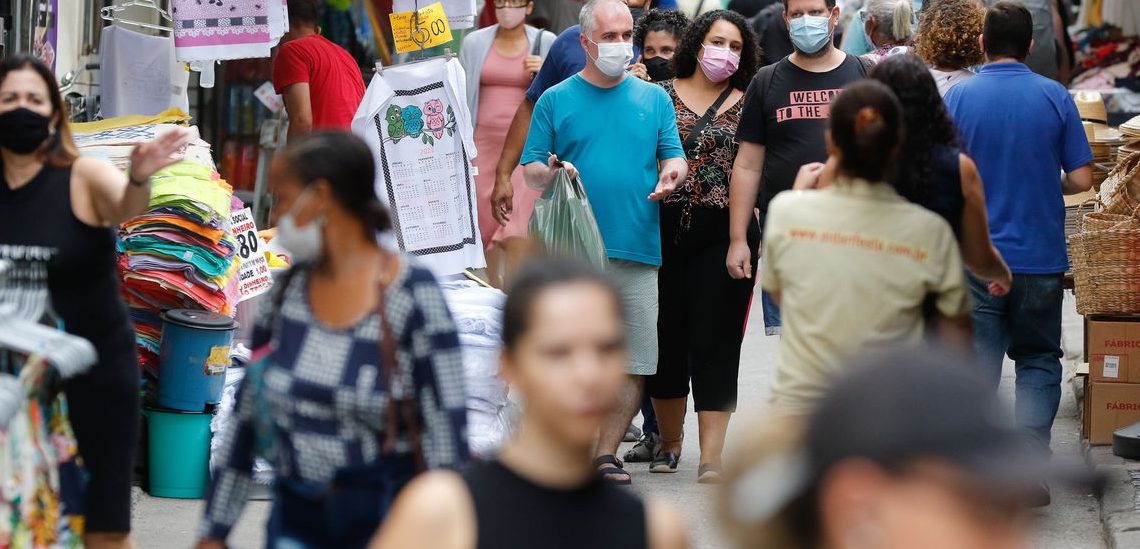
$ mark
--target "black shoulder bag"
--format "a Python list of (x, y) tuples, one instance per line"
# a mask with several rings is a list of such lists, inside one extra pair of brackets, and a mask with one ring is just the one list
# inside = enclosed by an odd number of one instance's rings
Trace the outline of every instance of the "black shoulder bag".
[(729, 85), (713, 103), (704, 114), (695, 124), (690, 133), (683, 142), (682, 147), (687, 155), (707, 126), (717, 115), (720, 108), (731, 94), (734, 88)]

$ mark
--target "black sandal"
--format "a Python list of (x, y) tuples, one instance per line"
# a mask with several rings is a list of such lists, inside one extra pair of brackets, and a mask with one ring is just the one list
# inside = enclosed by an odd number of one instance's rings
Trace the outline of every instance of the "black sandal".
[(649, 469), (651, 473), (676, 473), (679, 465), (680, 455), (675, 453), (667, 452), (658, 452), (657, 456), (652, 462)]
[[(599, 467), (599, 473), (606, 481), (616, 485), (632, 485), (632, 480), (630, 474), (624, 470), (622, 462), (614, 455), (605, 455), (597, 457), (594, 461), (595, 466)], [(609, 465), (609, 467), (601, 467), (605, 465)]]

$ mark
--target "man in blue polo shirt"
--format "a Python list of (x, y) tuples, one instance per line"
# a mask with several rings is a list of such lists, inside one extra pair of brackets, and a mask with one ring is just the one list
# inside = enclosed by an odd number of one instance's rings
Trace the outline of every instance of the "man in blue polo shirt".
[(610, 263), (609, 269), (625, 300), (630, 354), (629, 380), (618, 409), (607, 417), (600, 434), (597, 455), (602, 474), (613, 483), (630, 484), (630, 478), (614, 455), (640, 404), (644, 377), (657, 372), (657, 270), (661, 262), (659, 207), (656, 202), (669, 194), (687, 175), (688, 167), (678, 134), (673, 103), (663, 88), (628, 75), (626, 69), (632, 58), (633, 17), (622, 0), (591, 0), (582, 10), (580, 44), (588, 58), (584, 70), (548, 90), (537, 100), (521, 161), (528, 185), (539, 188), (548, 186), (559, 159), (570, 174), (579, 173), (597, 221)]
[(1018, 419), (1046, 449), (1050, 442), (1050, 431), (1060, 400), (1062, 278), (1068, 267), (1064, 227), (1065, 217), (1063, 195), (1083, 192), (1091, 188), (1091, 153), (1075, 103), (1064, 86), (1034, 73), (1023, 63), (1032, 48), (1033, 21), (1030, 12), (1019, 3), (1001, 1), (987, 11), (982, 40), (987, 62), (977, 76), (951, 89), (945, 99), (969, 153), (977, 163), (984, 185), (992, 240), (1014, 273), (1013, 284), (1005, 297), (995, 297), (983, 282), (972, 279), (972, 293), (977, 303), (974, 318), (975, 345), (995, 387), (1000, 380), (1003, 358), (1006, 353), (1016, 364), (1016, 412)]

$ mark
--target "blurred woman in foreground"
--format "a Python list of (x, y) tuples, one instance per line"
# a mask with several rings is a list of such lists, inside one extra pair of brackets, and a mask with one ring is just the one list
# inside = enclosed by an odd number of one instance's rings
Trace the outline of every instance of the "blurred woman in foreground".
[(463, 476), (453, 473), (431, 473), (412, 482), (399, 497), (372, 547), (387, 549), (506, 549), (540, 547), (577, 547), (625, 549), (677, 549), (689, 546), (678, 513), (669, 506), (653, 502), (646, 504), (632, 494), (602, 480), (591, 460), (599, 426), (616, 403), (625, 375), (628, 356), (621, 301), (612, 282), (585, 266), (546, 258), (523, 269), (512, 287), (504, 309), (502, 375), (523, 397), (524, 409), (515, 438), (503, 448), (498, 459), (474, 467)]

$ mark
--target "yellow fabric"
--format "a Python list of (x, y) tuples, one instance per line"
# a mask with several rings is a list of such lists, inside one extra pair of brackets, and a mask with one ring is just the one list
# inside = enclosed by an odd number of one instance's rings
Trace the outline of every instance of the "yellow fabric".
[(778, 412), (793, 414), (809, 413), (849, 359), (892, 345), (920, 342), (924, 331), (923, 302), (928, 295), (935, 297), (937, 310), (950, 318), (970, 313), (971, 307), (958, 245), (948, 224), (938, 215), (904, 200), (888, 184), (851, 180), (825, 190), (780, 193), (770, 204), (764, 233), (762, 279), (763, 289), (780, 296), (782, 326), (777, 370), (773, 385), (773, 404)]
[(240, 268), (240, 259), (235, 255), (230, 264), (226, 272), (220, 276), (209, 279), (214, 283), (223, 288), (227, 287)]
[(74, 134), (92, 133), (131, 126), (167, 123), (182, 123), (191, 121), (191, 117), (180, 109), (175, 107), (153, 116), (141, 115), (130, 115), (110, 118), (94, 122), (74, 123), (69, 126)]
[(209, 167), (194, 163), (183, 161), (157, 172), (152, 179), (151, 205), (160, 205), (173, 200), (188, 199), (206, 206), (219, 215), (227, 218), (230, 214), (232, 193), (227, 190), (228, 185), (215, 182), (212, 177), (213, 170)]
[(266, 250), (265, 254), (268, 264), (271, 269), (280, 268), (285, 268), (289, 267), (289, 264), (279, 257), (271, 252), (267, 251)]

